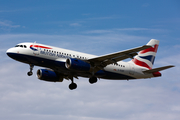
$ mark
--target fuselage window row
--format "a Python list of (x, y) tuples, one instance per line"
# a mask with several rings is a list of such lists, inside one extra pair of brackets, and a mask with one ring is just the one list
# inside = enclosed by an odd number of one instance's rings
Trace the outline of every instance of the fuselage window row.
[[(71, 55), (72, 54), (61, 53), (63, 52), (58, 52), (51, 50), (53, 51), (49, 50), (44, 49), (44, 51), (50, 52), (54, 53), (52, 52), (63, 55), (67, 55), (67, 56), (71, 57)], [(77, 56), (78, 57), (76, 58), (84, 59), (88, 59), (85, 57)], [(72, 55), (75, 59), (76, 56), (74, 55)]]

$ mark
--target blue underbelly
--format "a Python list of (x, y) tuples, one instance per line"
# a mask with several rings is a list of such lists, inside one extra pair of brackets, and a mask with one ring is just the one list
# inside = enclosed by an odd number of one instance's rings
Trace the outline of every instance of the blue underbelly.
[[(33, 64), (37, 66), (45, 67), (50, 68), (54, 70), (58, 70), (62, 73), (63, 72), (66, 72), (62, 74), (67, 74), (67, 72), (71, 72), (65, 67), (65, 62), (52, 60), (43, 58), (36, 56), (25, 55), (16, 53), (10, 53), (7, 55), (14, 59), (21, 62), (29, 64)], [(101, 70), (95, 73), (95, 75), (96, 77), (106, 79), (122, 80), (125, 79), (125, 80), (128, 79), (135, 79), (135, 78), (125, 75), (117, 73), (110, 72), (108, 71)], [(91, 73), (87, 72), (77, 72), (77, 75), (84, 77), (90, 77), (91, 75)]]

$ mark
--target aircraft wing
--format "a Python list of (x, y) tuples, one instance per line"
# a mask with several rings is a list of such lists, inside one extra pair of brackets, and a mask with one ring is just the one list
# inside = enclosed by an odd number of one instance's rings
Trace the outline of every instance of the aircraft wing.
[(88, 58), (88, 62), (92, 63), (90, 64), (94, 66), (94, 72), (96, 72), (108, 65), (113, 63), (116, 64), (117, 64), (117, 62), (128, 58), (132, 58), (133, 60), (133, 56), (137, 55), (137, 51), (138, 52), (145, 49), (152, 47), (153, 46), (145, 45), (143, 46), (137, 47), (135, 48), (122, 51), (114, 53), (101, 56), (89, 59)]

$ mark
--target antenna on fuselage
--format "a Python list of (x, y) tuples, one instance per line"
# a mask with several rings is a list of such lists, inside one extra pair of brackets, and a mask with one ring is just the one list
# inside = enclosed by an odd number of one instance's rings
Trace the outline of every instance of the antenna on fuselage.
[(35, 47), (36, 41), (33, 43), (33, 47)]

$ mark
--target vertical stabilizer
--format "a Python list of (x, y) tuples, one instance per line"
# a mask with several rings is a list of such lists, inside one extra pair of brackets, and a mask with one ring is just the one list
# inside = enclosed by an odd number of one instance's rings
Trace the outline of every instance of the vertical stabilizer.
[(147, 44), (147, 45), (153, 46), (149, 48), (141, 51), (137, 54), (139, 55), (136, 55), (132, 61), (137, 65), (143, 67), (150, 69), (152, 69), (154, 62), (157, 51), (159, 44), (159, 40), (151, 39)]

